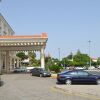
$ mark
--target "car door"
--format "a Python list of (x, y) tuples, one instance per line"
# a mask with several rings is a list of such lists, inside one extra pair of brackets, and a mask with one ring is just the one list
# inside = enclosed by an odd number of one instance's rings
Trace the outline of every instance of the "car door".
[(36, 67), (34, 70), (34, 75), (37, 76), (38, 74), (38, 69)]
[(91, 78), (90, 74), (88, 72), (82, 71), (78, 71), (79, 81), (81, 83), (90, 83), (92, 81)]
[(35, 75), (36, 68), (35, 70), (35, 68), (31, 70), (33, 76), (34, 75)]
[(71, 78), (72, 82), (75, 83), (79, 80), (78, 74), (77, 71), (69, 71), (71, 72), (67, 73), (67, 79), (68, 77)]
[(35, 75), (38, 76), (39, 74), (39, 70), (40, 69), (36, 68)]

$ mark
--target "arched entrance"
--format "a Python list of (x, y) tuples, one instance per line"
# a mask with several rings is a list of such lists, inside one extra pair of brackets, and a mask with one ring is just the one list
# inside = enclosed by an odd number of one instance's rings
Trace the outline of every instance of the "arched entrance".
[[(40, 34), (42, 35), (25, 36), (0, 36), (0, 69), (1, 71), (5, 64), (5, 71), (8, 72), (9, 72), (12, 67), (13, 63), (12, 65), (12, 60), (15, 64), (15, 59), (14, 59), (15, 57), (13, 56), (14, 52), (19, 51), (38, 51), (40, 52), (41, 66), (42, 68), (46, 68), (45, 67), (44, 52), (48, 38), (47, 34), (45, 33)], [(18, 64), (21, 62), (19, 61), (16, 63)]]

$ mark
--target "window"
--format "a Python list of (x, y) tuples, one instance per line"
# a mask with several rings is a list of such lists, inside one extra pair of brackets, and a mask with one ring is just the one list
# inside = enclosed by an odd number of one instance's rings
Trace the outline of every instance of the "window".
[(4, 31), (3, 34), (6, 35), (7, 35), (6, 31)]
[(74, 76), (78, 75), (76, 71), (72, 72), (67, 73), (70, 75), (74, 75)]
[(78, 71), (78, 75), (81, 76), (87, 76), (90, 75), (86, 72), (82, 71)]

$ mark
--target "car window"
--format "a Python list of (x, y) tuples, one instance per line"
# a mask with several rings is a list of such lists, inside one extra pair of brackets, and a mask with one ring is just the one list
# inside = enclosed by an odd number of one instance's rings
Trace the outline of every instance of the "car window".
[(70, 72), (67, 74), (72, 75), (77, 75), (77, 72), (73, 71), (75, 72)]
[(78, 75), (81, 76), (87, 76), (90, 75), (86, 72), (82, 71), (78, 71)]

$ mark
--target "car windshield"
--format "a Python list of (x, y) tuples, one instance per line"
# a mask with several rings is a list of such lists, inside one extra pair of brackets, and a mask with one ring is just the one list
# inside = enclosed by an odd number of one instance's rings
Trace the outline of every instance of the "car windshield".
[(47, 72), (47, 70), (43, 69), (39, 70), (43, 72)]
[(66, 73), (70, 71), (62, 71), (61, 74), (65, 74)]

